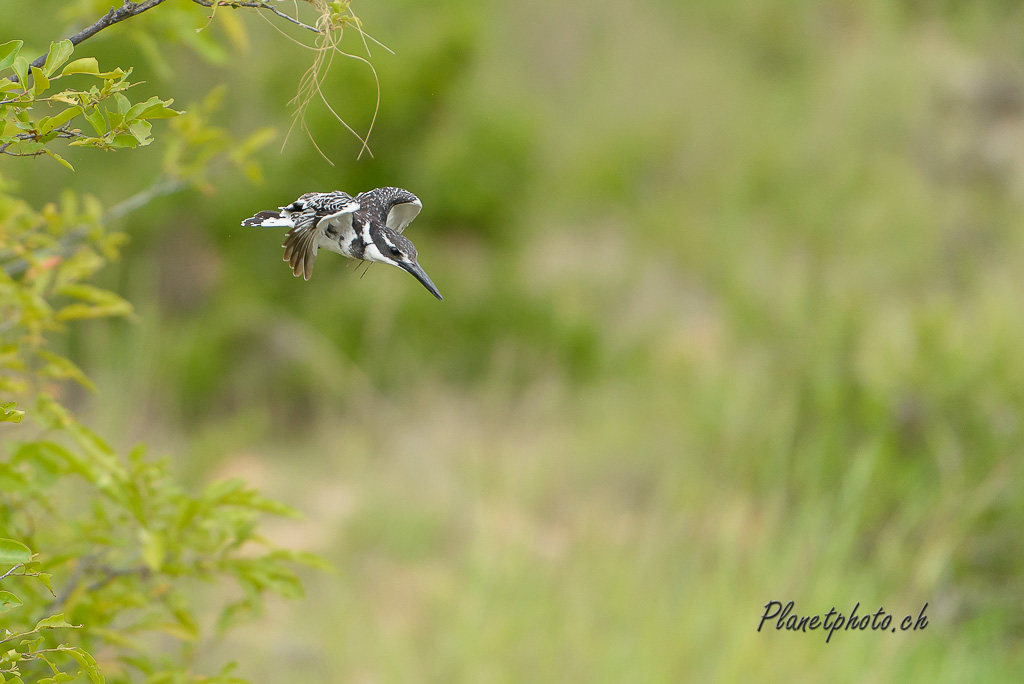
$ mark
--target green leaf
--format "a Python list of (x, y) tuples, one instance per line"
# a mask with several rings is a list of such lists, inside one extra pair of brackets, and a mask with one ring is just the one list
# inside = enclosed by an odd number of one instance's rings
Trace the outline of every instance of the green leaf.
[(44, 441), (34, 441), (22, 444), (14, 452), (10, 460), (11, 464), (19, 467), (23, 464), (27, 464), (37, 471), (42, 470), (49, 474), (57, 475), (68, 468), (75, 470), (76, 460), (68, 450), (56, 443)]
[(208, 485), (202, 495), (204, 500), (213, 503), (217, 503), (229, 495), (244, 489), (245, 485), (245, 479), (238, 477), (218, 481)]
[(6, 69), (12, 66), (23, 44), (23, 40), (13, 40), (0, 45), (0, 69)]
[(47, 395), (41, 395), (38, 401), (39, 419), (53, 429), (62, 429), (68, 432), (78, 445), (84, 449), (89, 457), (89, 463), (95, 467), (83, 471), (83, 475), (92, 478), (94, 473), (105, 472), (123, 481), (127, 476), (117, 459), (114, 450), (97, 435), (77, 421), (67, 410)]
[(40, 573), (34, 577), (43, 584), (47, 589), (51, 595), (56, 596), (56, 595), (52, 588), (51, 583), (52, 575), (49, 573)]
[(308, 567), (316, 569), (333, 574), (337, 572), (337, 568), (324, 558), (312, 552), (294, 551), (283, 551), (281, 557), (287, 560), (302, 564)]
[(56, 379), (68, 379), (76, 381), (82, 386), (91, 391), (96, 391), (96, 387), (80, 368), (70, 360), (44, 349), (39, 349), (36, 354), (47, 362), (40, 371), (41, 376)]
[(152, 571), (156, 572), (161, 568), (166, 553), (164, 540), (161, 535), (145, 528), (141, 528), (139, 532), (140, 539), (142, 547), (142, 556), (145, 563)]
[(24, 411), (15, 408), (16, 404), (15, 402), (7, 402), (3, 404), (0, 404), (0, 422), (5, 422), (20, 423), (23, 419), (25, 415)]
[(82, 107), (74, 106), (66, 109), (54, 116), (41, 119), (39, 123), (39, 130), (42, 135), (62, 126), (79, 114), (83, 112)]
[(34, 630), (46, 629), (65, 628), (80, 628), (82, 625), (74, 625), (67, 622), (64, 618), (64, 614), (58, 614), (39, 621), (35, 626)]
[(113, 110), (108, 109), (106, 113), (109, 126), (112, 131), (121, 127), (124, 121), (123, 114)]
[(59, 320), (66, 320), (114, 316), (129, 316), (132, 312), (132, 304), (115, 293), (87, 284), (68, 284), (59, 289), (60, 294), (82, 300), (85, 303), (76, 303), (68, 305), (57, 312), (55, 318)]
[(64, 64), (71, 55), (74, 49), (74, 47), (70, 40), (65, 39), (60, 41), (52, 42), (42, 69), (46, 76), (52, 75), (60, 66)]
[(115, 98), (117, 105), (117, 110), (119, 114), (124, 115), (129, 111), (132, 105), (128, 99), (123, 94), (119, 93), (115, 93)]
[(32, 553), (30, 549), (24, 544), (18, 541), (12, 539), (0, 538), (0, 565), (17, 565), (27, 562), (31, 559)]
[(177, 623), (167, 622), (154, 625), (154, 629), (171, 636), (182, 641), (197, 641), (200, 636), (197, 629), (192, 629), (187, 625)]
[(33, 92), (34, 96), (38, 97), (49, 88), (49, 80), (42, 70), (33, 66), (31, 69), (31, 73), (34, 80), (34, 85)]
[(130, 108), (125, 114), (125, 120), (140, 119), (173, 118), (183, 113), (169, 108), (169, 105), (173, 103), (172, 99), (164, 101), (154, 96), (143, 102), (137, 103)]
[(107, 72), (102, 72), (95, 75), (99, 77), (107, 80), (111, 80), (123, 77), (130, 73), (125, 71), (119, 67), (111, 71)]
[(20, 472), (7, 463), (0, 463), (0, 491), (10, 492), (14, 493), (26, 491), (30, 488), (31, 481), (24, 473)]
[(254, 490), (245, 488), (245, 481), (241, 478), (232, 478), (227, 480), (215, 482), (207, 487), (202, 496), (202, 500), (213, 506), (232, 506), (294, 518), (303, 517), (297, 510), (287, 505), (261, 496)]
[(152, 125), (146, 121), (140, 120), (136, 120), (129, 125), (129, 129), (141, 145), (145, 146), (152, 142), (153, 139), (150, 134), (152, 127)]
[[(19, 649), (22, 653), (31, 654), (38, 654), (39, 649), (46, 640), (46, 636), (37, 636), (36, 638), (30, 639), (22, 639)], [(38, 656), (48, 663), (50, 662), (43, 655)]]
[(85, 117), (92, 126), (98, 135), (102, 135), (107, 132), (106, 122), (101, 111), (97, 108), (94, 108), (85, 114)]
[(7, 591), (0, 590), (0, 614), (23, 605), (23, 602), (15, 595)]
[(277, 133), (275, 128), (268, 126), (258, 130), (244, 140), (239, 147), (240, 150), (243, 155), (249, 155), (263, 147), (270, 142), (276, 137)]
[(242, 599), (226, 606), (222, 611), (217, 622), (217, 628), (219, 632), (223, 633), (243, 622), (245, 619), (257, 612), (257, 608), (251, 599)]
[(33, 141), (23, 141), (19, 144), (12, 145), (9, 149), (17, 151), (17, 153), (25, 155), (31, 155), (36, 153), (44, 147), (43, 142)]
[(46, 153), (67, 168), (72, 171), (74, 171), (74, 167), (65, 159), (60, 155), (48, 149), (47, 148)]
[(80, 648), (76, 647), (66, 647), (61, 649), (71, 657), (76, 660), (88, 676), (92, 684), (105, 684), (104, 678), (100, 672), (97, 664), (95, 660), (91, 655)]
[(126, 134), (120, 134), (115, 136), (111, 143), (111, 147), (118, 149), (125, 148), (136, 148), (139, 144), (137, 139), (134, 136)]
[(37, 486), (47, 487), (53, 484), (67, 469), (66, 462), (62, 459), (49, 448), (46, 442), (29, 442), (19, 446), (14, 452), (10, 459), (10, 465), (23, 473), (28, 474), (29, 470), (21, 467), (26, 464), (31, 471), (31, 481)]
[(23, 87), (27, 88), (27, 83), (30, 61), (24, 57), (19, 55), (14, 61), (13, 68)]
[(63, 68), (62, 75), (77, 74), (86, 74), (99, 75), (98, 61), (93, 57), (85, 57), (73, 61)]

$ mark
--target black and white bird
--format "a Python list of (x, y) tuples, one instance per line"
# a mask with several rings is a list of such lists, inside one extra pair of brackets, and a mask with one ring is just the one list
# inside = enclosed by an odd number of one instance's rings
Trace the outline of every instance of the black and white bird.
[(262, 211), (242, 222), (242, 226), (282, 227), (289, 228), (284, 243), (284, 261), (288, 262), (295, 276), (302, 274), (306, 281), (310, 278), (318, 249), (322, 248), (358, 260), (390, 264), (409, 272), (440, 300), (444, 298), (417, 261), (417, 251), (412, 242), (402, 234), (405, 229), (419, 213), (422, 207), (420, 200), (408, 190), (392, 187), (384, 187), (361, 193), (354, 197), (340, 191), (307, 193), (277, 211)]

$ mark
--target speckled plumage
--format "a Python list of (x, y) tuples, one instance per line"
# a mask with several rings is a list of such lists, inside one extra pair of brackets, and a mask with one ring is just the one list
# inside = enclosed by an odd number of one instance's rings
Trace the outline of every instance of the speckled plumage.
[(422, 205), (419, 199), (409, 191), (393, 187), (384, 187), (361, 193), (354, 197), (340, 191), (307, 193), (277, 211), (262, 211), (242, 222), (242, 226), (289, 227), (284, 244), (284, 260), (288, 262), (295, 276), (303, 275), (306, 280), (310, 278), (318, 249), (323, 248), (353, 259), (391, 264), (413, 274), (438, 300), (443, 298), (418, 263), (415, 246), (402, 233), (420, 211)]

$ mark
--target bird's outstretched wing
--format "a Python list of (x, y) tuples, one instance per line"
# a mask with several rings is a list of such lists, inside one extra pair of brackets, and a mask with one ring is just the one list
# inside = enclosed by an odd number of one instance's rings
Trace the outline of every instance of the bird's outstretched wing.
[(307, 193), (287, 207), (282, 207), (282, 214), (294, 220), (294, 227), (287, 233), (283, 245), (285, 249), (283, 260), (288, 262), (295, 276), (302, 274), (306, 281), (311, 277), (314, 261), (322, 239), (329, 224), (333, 224), (351, 227), (351, 214), (360, 209), (360, 204), (346, 193), (339, 191), (325, 193)]
[(244, 221), (242, 226), (289, 227), (283, 246), (285, 250), (283, 260), (288, 262), (295, 276), (301, 275), (308, 281), (311, 276), (315, 258), (328, 226), (351, 227), (351, 214), (360, 209), (360, 204), (348, 194), (340, 191), (325, 193), (307, 193), (288, 205), (280, 208), (277, 212), (263, 211)]
[(360, 193), (356, 198), (363, 210), (368, 212), (377, 220), (398, 233), (402, 233), (412, 220), (416, 218), (422, 208), (422, 203), (414, 194), (404, 189), (395, 187), (384, 187)]

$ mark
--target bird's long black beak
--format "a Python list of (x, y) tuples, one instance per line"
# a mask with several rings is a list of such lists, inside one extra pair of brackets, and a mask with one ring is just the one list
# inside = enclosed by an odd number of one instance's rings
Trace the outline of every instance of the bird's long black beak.
[(442, 296), (430, 278), (422, 268), (416, 262), (399, 262), (399, 266), (411, 274), (432, 294), (439, 300), (443, 300)]

